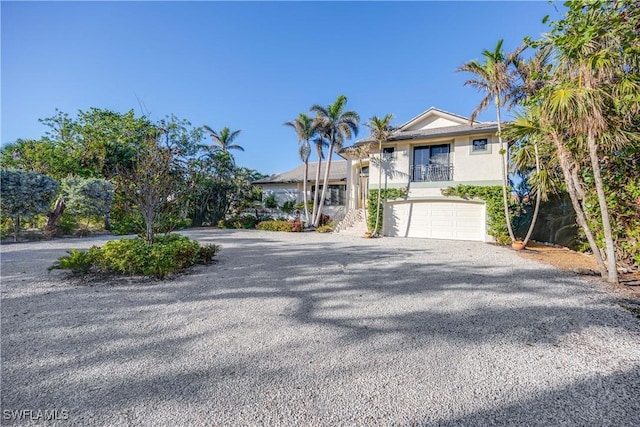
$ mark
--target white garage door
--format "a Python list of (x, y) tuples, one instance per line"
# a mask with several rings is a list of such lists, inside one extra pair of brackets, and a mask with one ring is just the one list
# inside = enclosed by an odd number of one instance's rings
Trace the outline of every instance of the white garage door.
[(388, 236), (481, 241), (485, 240), (486, 219), (484, 203), (478, 203), (463, 201), (405, 201), (396, 203), (389, 203), (385, 206), (384, 221), (384, 234)]

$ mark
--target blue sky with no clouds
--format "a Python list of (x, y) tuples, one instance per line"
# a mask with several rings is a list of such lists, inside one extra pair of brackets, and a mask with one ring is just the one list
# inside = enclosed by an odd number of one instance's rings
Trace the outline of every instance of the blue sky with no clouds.
[[(71, 114), (93, 107), (142, 113), (139, 99), (154, 120), (173, 113), (199, 126), (205, 124), (217, 128), (243, 129), (237, 141), (247, 152), (235, 154), (238, 163), (265, 173), (286, 171), (299, 165), (295, 132), (282, 125), (315, 104), (328, 105), (340, 94), (348, 96), (348, 108), (358, 112), (363, 122), (374, 115), (395, 114), (397, 126), (432, 106), (468, 116), (480, 100), (480, 95), (462, 84), (468, 76), (454, 70), (466, 61), (480, 58), (482, 49), (491, 49), (502, 37), (508, 50), (515, 48), (525, 36), (538, 37), (549, 28), (540, 22), (545, 15), (560, 16), (553, 6), (544, 1), (526, 2), (112, 2), (1, 2), (2, 144), (21, 138), (39, 138), (46, 131), (37, 119), (52, 116), (57, 108)], [(480, 115), (479, 120), (493, 120), (494, 115), (489, 112)], [(367, 129), (363, 127), (358, 135), (366, 137)]]

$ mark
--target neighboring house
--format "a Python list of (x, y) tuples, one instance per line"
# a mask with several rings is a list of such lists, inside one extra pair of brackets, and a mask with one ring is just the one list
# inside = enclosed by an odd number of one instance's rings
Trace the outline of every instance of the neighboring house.
[[(275, 195), (280, 206), (287, 201), (303, 202), (304, 165), (301, 165), (296, 168), (288, 172), (273, 175), (253, 182), (253, 184), (263, 189), (263, 200), (271, 194)], [(346, 202), (347, 170), (347, 161), (343, 160), (332, 160), (330, 169), (328, 186), (325, 198), (325, 206), (344, 206)], [(316, 162), (310, 162), (308, 166), (308, 182), (307, 187), (309, 200), (312, 200), (315, 189), (315, 179), (318, 163)], [(327, 162), (323, 161), (320, 168), (320, 191), (322, 191), (322, 185), (326, 168)]]
[(339, 154), (348, 160), (349, 176), (347, 180), (348, 209), (360, 208), (369, 189), (378, 188), (379, 167), (382, 167), (382, 188), (408, 188), (407, 199), (387, 201), (384, 212), (383, 234), (389, 236), (414, 237), (465, 240), (492, 241), (492, 237), (487, 235), (485, 202), (478, 200), (470, 200), (442, 196), (441, 192), (444, 188), (461, 184), (474, 185), (501, 185), (501, 160), (497, 135), (497, 123), (476, 121), (470, 126), (468, 118), (434, 108), (430, 108), (393, 131), (380, 156), (376, 142), (371, 137), (357, 141), (355, 145), (370, 145), (371, 153), (366, 159), (362, 159), (363, 173), (360, 174), (360, 160), (352, 154), (353, 150), (343, 149)]

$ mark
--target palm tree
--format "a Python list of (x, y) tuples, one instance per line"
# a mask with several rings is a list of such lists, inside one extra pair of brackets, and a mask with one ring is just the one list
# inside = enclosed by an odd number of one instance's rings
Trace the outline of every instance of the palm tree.
[(566, 16), (562, 21), (553, 24), (553, 29), (547, 40), (558, 52), (558, 66), (554, 75), (555, 79), (543, 104), (545, 111), (554, 123), (562, 123), (571, 133), (582, 152), (587, 151), (590, 165), (598, 202), (607, 258), (608, 281), (618, 282), (615, 245), (600, 163), (602, 153), (609, 153), (639, 137), (626, 130), (640, 111), (637, 100), (640, 87), (638, 80), (637, 43), (637, 26), (625, 19), (629, 13), (636, 13), (637, 7), (633, 3), (619, 2), (595, 2), (584, 4), (570, 3)]
[(314, 198), (313, 203), (313, 207), (311, 217), (311, 221), (313, 222), (316, 216), (318, 211), (319, 199), (320, 177), (322, 160), (324, 159), (324, 148), (328, 147), (328, 143), (321, 133), (319, 131), (318, 124), (316, 120), (314, 120), (314, 126), (315, 137), (313, 140), (316, 149), (316, 153), (318, 160), (316, 169), (315, 184)]
[(373, 232), (378, 235), (378, 231), (381, 207), (380, 207), (382, 188), (382, 148), (383, 144), (387, 142), (392, 131), (390, 123), (394, 116), (393, 114), (388, 114), (383, 117), (373, 116), (366, 125), (371, 131), (371, 136), (378, 144), (379, 161), (378, 168), (379, 173), (376, 216), (375, 226)]
[(294, 120), (283, 124), (292, 128), (296, 131), (300, 145), (299, 148), (299, 155), (304, 164), (303, 196), (305, 219), (306, 224), (310, 225), (310, 218), (307, 200), (308, 200), (307, 188), (308, 180), (308, 167), (311, 150), (310, 140), (315, 131), (313, 124), (313, 120), (305, 114), (302, 113)]
[(237, 137), (240, 134), (241, 130), (237, 130), (232, 132), (228, 127), (224, 127), (220, 132), (215, 131), (210, 127), (204, 124), (203, 128), (209, 134), (213, 142), (213, 144), (207, 148), (212, 151), (216, 151), (220, 150), (227, 153), (231, 150), (238, 150), (244, 152), (244, 148), (239, 145), (234, 143), (234, 141)]
[[(541, 199), (547, 200), (547, 194), (551, 189), (552, 181), (549, 180), (548, 168), (542, 169), (539, 150), (540, 134), (529, 132), (532, 122), (539, 120), (539, 109), (536, 104), (538, 95), (550, 79), (549, 73), (552, 67), (550, 63), (552, 49), (548, 46), (544, 46), (535, 52), (533, 56), (527, 61), (521, 59), (518, 55), (514, 55), (513, 62), (515, 66), (515, 73), (518, 78), (518, 84), (511, 85), (507, 98), (510, 102), (509, 109), (518, 104), (532, 107), (523, 114), (516, 114), (516, 118), (512, 124), (508, 125), (511, 135), (519, 139), (525, 144), (515, 153), (514, 160), (516, 166), (522, 170), (527, 169), (532, 162), (535, 166), (535, 174), (530, 174), (528, 180), (534, 189), (536, 198), (534, 210), (529, 228), (523, 241), (523, 246), (526, 246), (534, 230), (538, 215)], [(529, 155), (533, 147), (533, 160)], [(524, 130), (524, 134), (518, 134), (519, 130)]]
[(501, 38), (496, 45), (493, 51), (484, 50), (482, 54), (486, 60), (482, 63), (474, 60), (464, 64), (458, 70), (475, 74), (475, 78), (466, 81), (463, 85), (474, 87), (485, 95), (473, 112), (469, 120), (472, 125), (478, 114), (484, 110), (493, 102), (495, 106), (498, 128), (498, 136), (500, 153), (503, 157), (501, 164), (504, 211), (507, 227), (511, 241), (515, 241), (510, 218), (507, 189), (507, 176), (508, 150), (504, 148), (502, 136), (501, 108), (505, 103), (505, 96), (513, 86), (514, 75), (511, 66), (514, 60), (525, 47), (521, 47), (514, 52), (507, 54), (502, 49), (503, 41)]
[(329, 141), (328, 157), (323, 184), (322, 193), (314, 222), (314, 226), (318, 226), (322, 214), (322, 210), (328, 185), (329, 175), (333, 151), (341, 149), (344, 140), (357, 135), (358, 131), (359, 115), (353, 111), (344, 111), (347, 100), (346, 96), (340, 95), (333, 104), (326, 107), (315, 105), (311, 107), (311, 111), (317, 114), (316, 121), (319, 131)]
[[(540, 111), (539, 106), (533, 104), (523, 113), (516, 113), (514, 121), (505, 126), (504, 134), (514, 140), (518, 141), (519, 148), (514, 154), (513, 159), (515, 167), (520, 171), (524, 171), (528, 183), (535, 194), (535, 204), (531, 222), (523, 242), (525, 248), (532, 234), (538, 217), (541, 200), (548, 200), (548, 194), (554, 191), (557, 186), (553, 170), (557, 165), (557, 158), (546, 157), (543, 169), (540, 153), (540, 145), (546, 143), (545, 136), (539, 129)], [(549, 153), (549, 148), (544, 152)], [(532, 168), (536, 172), (531, 172)]]

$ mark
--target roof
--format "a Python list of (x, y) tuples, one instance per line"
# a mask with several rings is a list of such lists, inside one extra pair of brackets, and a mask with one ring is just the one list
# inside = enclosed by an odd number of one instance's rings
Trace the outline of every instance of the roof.
[[(266, 178), (254, 181), (253, 184), (295, 183), (303, 182), (304, 178), (304, 165), (300, 165), (291, 171), (272, 175)], [(344, 160), (332, 160), (329, 175), (329, 181), (341, 181), (347, 179), (347, 162)], [(309, 162), (308, 167), (308, 179), (310, 180), (315, 179), (315, 175), (317, 170), (318, 164), (317, 162)], [(320, 168), (321, 177), (323, 180), (326, 169), (327, 162), (323, 161)]]
[[(473, 134), (483, 132), (495, 132), (498, 130), (497, 123), (493, 122), (483, 122), (475, 121), (471, 125), (468, 118), (433, 107), (430, 108), (393, 130), (388, 138), (388, 142), (439, 137), (444, 137)], [(430, 116), (437, 116), (445, 118), (457, 124), (449, 126), (444, 126), (409, 130), (412, 126)], [(353, 145), (360, 145), (374, 142), (376, 141), (369, 136), (358, 141)]]

